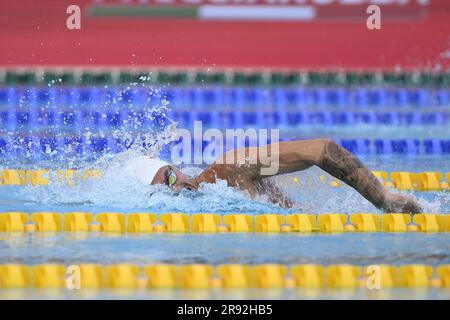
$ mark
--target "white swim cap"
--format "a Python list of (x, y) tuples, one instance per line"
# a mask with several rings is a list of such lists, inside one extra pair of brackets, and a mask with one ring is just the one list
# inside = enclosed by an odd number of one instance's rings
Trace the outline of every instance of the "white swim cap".
[(167, 162), (157, 159), (146, 156), (140, 156), (135, 158), (128, 160), (125, 166), (124, 171), (127, 176), (134, 178), (139, 181), (145, 184), (151, 184), (158, 170), (165, 166), (170, 165)]

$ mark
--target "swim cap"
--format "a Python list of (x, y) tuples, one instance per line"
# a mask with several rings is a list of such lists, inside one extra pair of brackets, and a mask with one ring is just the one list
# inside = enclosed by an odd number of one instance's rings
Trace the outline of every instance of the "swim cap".
[(170, 165), (167, 162), (157, 159), (146, 156), (141, 156), (128, 160), (125, 166), (124, 171), (126, 175), (140, 181), (145, 184), (151, 184), (158, 170), (165, 166)]

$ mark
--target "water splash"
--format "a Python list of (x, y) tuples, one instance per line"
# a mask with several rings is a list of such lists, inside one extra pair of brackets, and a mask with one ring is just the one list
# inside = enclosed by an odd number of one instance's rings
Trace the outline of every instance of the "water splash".
[[(18, 102), (18, 107), (33, 111), (24, 114), (30, 122), (40, 124), (45, 130), (34, 129), (24, 122), (25, 118), (13, 122), (19, 125), (0, 129), (2, 136), (10, 137), (9, 144), (0, 148), (7, 151), (6, 158), (2, 156), (0, 166), (58, 169), (102, 169), (103, 176), (95, 180), (81, 180), (70, 186), (63, 182), (56, 182), (47, 187), (25, 187), (10, 193), (8, 197), (16, 197), (18, 205), (24, 201), (34, 208), (46, 206), (60, 210), (72, 210), (76, 208), (89, 208), (101, 210), (133, 210), (207, 212), (242, 212), (246, 213), (285, 212), (376, 212), (376, 208), (351, 188), (345, 186), (335, 189), (317, 181), (317, 177), (325, 174), (314, 169), (296, 174), (272, 178), (289, 196), (294, 202), (294, 209), (287, 210), (272, 204), (264, 196), (252, 200), (244, 193), (229, 187), (223, 181), (213, 185), (204, 183), (198, 192), (183, 191), (176, 194), (167, 187), (143, 184), (124, 173), (123, 168), (127, 161), (144, 154), (152, 157), (163, 156), (165, 148), (169, 148), (175, 134), (177, 125), (169, 116), (169, 103), (160, 89), (144, 88), (132, 84), (124, 88), (104, 88), (90, 93), (101, 95), (94, 110), (82, 99), (74, 99), (73, 96), (82, 92), (54, 88), (49, 91), (47, 102), (42, 105), (33, 105), (30, 95), (39, 93), (26, 92)], [(439, 213), (450, 211), (449, 193), (442, 192), (429, 194), (415, 193), (426, 211)], [(146, 93), (139, 103), (130, 98), (135, 92)], [(191, 175), (197, 175), (202, 168), (185, 168), (184, 172)], [(300, 183), (292, 183), (293, 176), (298, 177)], [(392, 163), (384, 161), (385, 167)], [(63, 90), (68, 96), (62, 97)], [(91, 108), (89, 113), (82, 111)]]
[[(179, 211), (192, 213), (197, 212), (215, 212), (228, 213), (245, 212), (251, 213), (260, 212), (285, 212), (285, 210), (271, 204), (263, 198), (251, 200), (247, 194), (230, 187), (223, 181), (213, 184), (201, 184), (198, 191), (183, 190), (178, 193), (164, 185), (149, 185), (130, 175), (124, 169), (130, 161), (143, 155), (140, 151), (130, 150), (125, 153), (115, 155), (108, 159), (103, 158), (99, 167), (102, 171), (102, 175), (95, 179), (87, 179), (77, 180), (70, 186), (63, 181), (53, 180), (49, 186), (41, 187), (22, 187), (16, 190), (16, 197), (37, 205), (67, 211), (73, 210), (78, 207), (85, 208), (89, 207), (100, 210), (109, 210), (132, 211), (141, 210), (159, 212)], [(192, 168), (182, 171), (186, 173), (193, 172)]]
[[(265, 195), (252, 200), (247, 193), (228, 186), (225, 181), (219, 181), (214, 184), (201, 184), (198, 191), (183, 190), (178, 193), (164, 185), (150, 185), (135, 177), (129, 175), (124, 168), (137, 157), (142, 157), (142, 152), (134, 150), (130, 150), (125, 153), (102, 159), (99, 165), (103, 172), (99, 178), (77, 180), (71, 187), (64, 182), (56, 180), (46, 187), (19, 187), (10, 196), (26, 203), (31, 207), (47, 208), (60, 211), (90, 210), (94, 212), (115, 210), (123, 212), (139, 211), (162, 212), (181, 212), (194, 213), (198, 212), (215, 213), (246, 213), (250, 214), (271, 213), (332, 213), (381, 212), (349, 186), (343, 185), (339, 188), (333, 188), (324, 183), (317, 181), (318, 174), (325, 174), (317, 168), (294, 174), (270, 178), (295, 202), (293, 208), (285, 209), (271, 203)], [(448, 213), (450, 209), (449, 192), (430, 193), (408, 192), (418, 198), (425, 211), (431, 213)], [(185, 174), (198, 174), (202, 168), (194, 168), (190, 167), (182, 170)], [(294, 177), (299, 179), (298, 183), (293, 182)]]
[[(11, 101), (11, 108), (2, 111), (2, 126), (0, 130), (0, 165), (12, 167), (32, 167), (44, 164), (48, 167), (59, 165), (76, 165), (101, 158), (106, 154), (118, 153), (130, 148), (143, 148), (147, 150), (156, 150), (165, 145), (164, 135), (170, 135), (176, 125), (167, 115), (169, 111), (169, 102), (164, 91), (158, 88), (141, 87), (136, 84), (125, 87), (115, 87), (93, 88), (86, 92), (79, 88), (52, 88), (43, 92), (36, 88), (22, 88), (17, 101)], [(44, 98), (35, 98), (44, 94)]]

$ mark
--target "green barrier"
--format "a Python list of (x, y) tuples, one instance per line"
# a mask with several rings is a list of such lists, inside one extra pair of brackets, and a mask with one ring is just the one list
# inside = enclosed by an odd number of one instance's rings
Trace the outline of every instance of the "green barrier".
[(185, 72), (178, 72), (172, 75), (170, 83), (172, 84), (181, 85), (185, 85), (189, 83), (189, 77), (187, 73)]
[(286, 84), (286, 78), (283, 74), (279, 73), (273, 73), (270, 75), (270, 79), (269, 81), (270, 85), (277, 86), (281, 86)]
[(34, 72), (27, 72), (19, 73), (8, 71), (5, 76), (5, 84), (8, 85), (14, 86), (19, 84), (28, 85), (34, 84), (36, 81), (36, 76)]
[(12, 72), (7, 72), (5, 75), (4, 83), (11, 86), (16, 85), (18, 81), (17, 76), (17, 74)]
[(359, 74), (351, 72), (347, 72), (349, 73), (346, 73), (344, 77), (345, 77), (345, 83), (346, 83), (351, 86), (358, 85), (360, 84), (360, 78)]
[(246, 77), (244, 73), (240, 72), (236, 72), (232, 77), (232, 83), (235, 85), (241, 85), (241, 86), (246, 84)]
[(67, 72), (59, 73), (51, 71), (46, 71), (38, 77), (33, 82), (28, 84), (32, 85), (31, 84), (47, 86), (48, 85), (72, 85), (76, 83), (75, 76), (73, 72)]
[(89, 86), (96, 85), (109, 85), (113, 83), (112, 77), (111, 73), (107, 72), (98, 73), (84, 72), (81, 77), (81, 85)]
[(213, 73), (211, 77), (210, 76), (211, 82), (212, 84), (219, 85), (224, 85), (227, 83), (227, 79), (226, 74), (225, 72), (215, 72), (217, 73)]
[(129, 72), (121, 72), (118, 79), (119, 84), (128, 84), (136, 82), (136, 76), (133, 74)]
[(380, 78), (374, 73), (362, 73), (360, 76), (361, 85), (373, 86), (381, 84), (380, 83)]
[(315, 72), (308, 72), (306, 76), (308, 86), (309, 85), (315, 86), (317, 85), (321, 85), (323, 82), (323, 75), (319, 73)]
[(202, 72), (198, 72), (195, 76), (195, 83), (200, 85), (205, 84), (209, 82), (208, 75), (206, 73)]
[(157, 83), (163, 85), (165, 85), (170, 84), (171, 78), (169, 73), (167, 72), (159, 72), (157, 76)]
[(81, 77), (81, 85), (90, 86), (94, 85), (95, 83), (95, 79), (94, 74), (93, 74), (89, 72), (84, 72)]
[(450, 74), (439, 74), (436, 79), (437, 79), (437, 85), (441, 87), (449, 87), (450, 85)]
[(324, 84), (327, 85), (340, 85), (344, 84), (340, 79), (339, 74), (337, 73), (328, 73), (324, 75)]
[(32, 70), (4, 70), (0, 80), (0, 85), (14, 86), (19, 85), (68, 85), (97, 86), (119, 84), (125, 85), (133, 83), (142, 84), (177, 85), (222, 85), (245, 86), (259, 86), (263, 85), (274, 86), (295, 86), (299, 85), (318, 86), (391, 86), (412, 87), (416, 86), (427, 87), (450, 87), (450, 73), (410, 72), (371, 72), (367, 71), (355, 72), (351, 71), (345, 72), (338, 72), (334, 71), (326, 72), (309, 71), (305, 72), (283, 71), (257, 72), (259, 71), (247, 72), (237, 70), (209, 72), (202, 70), (188, 70), (180, 69), (175, 71), (163, 70), (142, 70), (136, 71), (122, 70), (115, 75), (110, 71), (75, 70), (71, 71), (67, 70), (60, 72), (53, 70), (46, 70), (42, 73), (36, 73)]
[(253, 74), (249, 74), (247, 80), (249, 85), (253, 85), (257, 86), (260, 85), (265, 84), (264, 81), (264, 77), (262, 73), (251, 73)]
[(415, 85), (415, 82), (414, 77), (412, 73), (404, 73), (399, 76), (399, 82), (406, 86), (411, 86)]
[(147, 71), (149, 72), (140, 72), (136, 75), (135, 76), (135, 83), (144, 84), (148, 84), (153, 82), (156, 78), (156, 74), (153, 72)]
[(69, 72), (65, 72), (60, 76), (61, 82), (59, 83), (66, 85), (71, 85), (75, 84), (75, 75), (73, 73)]
[(44, 75), (40, 78), (38, 80), (39, 84), (45, 85), (49, 85), (58, 83), (60, 77), (55, 73), (51, 72), (46, 72), (48, 73), (44, 73)]

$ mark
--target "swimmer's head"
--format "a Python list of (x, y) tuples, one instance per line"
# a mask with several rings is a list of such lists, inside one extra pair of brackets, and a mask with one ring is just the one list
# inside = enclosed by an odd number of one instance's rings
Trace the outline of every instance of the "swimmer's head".
[(169, 163), (166, 163), (161, 165), (155, 174), (151, 182), (152, 185), (157, 184), (164, 184), (176, 190), (180, 190), (181, 189), (186, 188), (190, 190), (194, 190), (198, 189), (198, 185), (194, 181), (184, 174), (177, 168)]
[(194, 181), (180, 171), (179, 169), (164, 161), (146, 156), (141, 156), (128, 160), (126, 165), (123, 169), (126, 175), (139, 181), (145, 184), (164, 184), (176, 190), (184, 188), (191, 189), (197, 189), (198, 187)]

